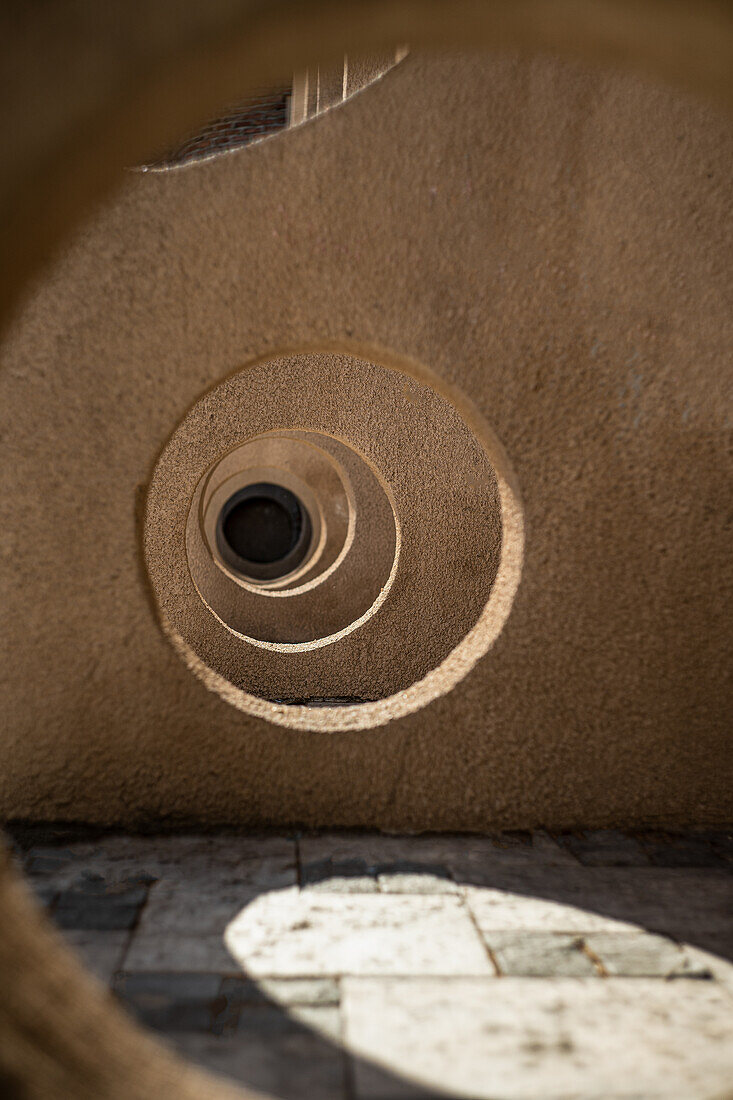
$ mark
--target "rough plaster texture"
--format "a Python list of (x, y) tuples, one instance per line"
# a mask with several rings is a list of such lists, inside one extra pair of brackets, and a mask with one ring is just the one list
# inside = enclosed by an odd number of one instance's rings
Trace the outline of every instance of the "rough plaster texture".
[[(413, 55), (381, 82), (337, 110), (277, 139), (203, 165), (136, 179), (90, 225), (37, 289), (2, 351), (3, 715), (2, 814), (138, 822), (152, 818), (356, 824), (414, 828), (726, 819), (733, 807), (728, 722), (729, 475), (730, 217), (731, 123), (708, 107), (642, 80), (558, 62), (486, 58), (426, 60)], [(521, 483), (527, 526), (524, 577), (509, 621), (494, 649), (457, 689), (425, 710), (372, 732), (337, 735), (287, 732), (238, 713), (203, 688), (179, 662), (158, 629), (143, 581), (138, 546), (140, 502), (156, 456), (174, 426), (201, 392), (255, 354), (318, 343), (391, 349), (426, 364), (472, 398), (504, 444)]]

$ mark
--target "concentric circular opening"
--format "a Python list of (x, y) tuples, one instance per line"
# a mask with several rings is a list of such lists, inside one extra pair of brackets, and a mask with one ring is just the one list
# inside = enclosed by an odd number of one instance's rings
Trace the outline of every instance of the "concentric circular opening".
[(312, 526), (307, 509), (293, 492), (283, 486), (266, 482), (258, 482), (239, 489), (224, 503), (218, 518), (216, 533), (217, 548), (229, 567), (241, 575), (252, 579), (271, 580), (286, 576), (299, 566), (309, 551), (312, 535)]
[[(513, 473), (498, 440), (462, 394), (441, 392), (428, 370), (395, 358), (379, 364), (342, 352), (307, 352), (256, 360), (207, 393), (188, 413), (159, 459), (149, 493), (146, 526), (146, 560), (160, 605), (162, 626), (190, 669), (225, 701), (250, 714), (296, 729), (339, 730), (372, 728), (418, 709), (452, 689), (489, 649), (508, 617), (521, 573), (524, 520)], [(312, 406), (312, 393), (329, 394), (329, 403)], [(213, 415), (223, 428), (215, 435), (208, 429)], [(373, 408), (387, 410), (377, 429)], [(309, 539), (303, 530), (307, 516), (313, 528)]]
[[(301, 430), (279, 430), (254, 435), (224, 453), (201, 478), (191, 500), (186, 525), (186, 549), (190, 574), (202, 602), (233, 636), (250, 645), (290, 652), (329, 645), (375, 611), (390, 590), (399, 549), (398, 527), (389, 492), (363, 456), (332, 436)], [(277, 698), (285, 697), (278, 683)], [(362, 534), (355, 545), (356, 529)]]

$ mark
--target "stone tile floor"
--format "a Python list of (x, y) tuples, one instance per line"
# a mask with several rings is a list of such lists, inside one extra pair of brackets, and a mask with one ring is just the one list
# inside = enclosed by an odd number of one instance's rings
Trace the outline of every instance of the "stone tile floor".
[(672, 833), (503, 834), (498, 836), (274, 835), (229, 834), (136, 836), (64, 827), (17, 825), (10, 830), (18, 862), (70, 945), (135, 1016), (183, 1054), (212, 1070), (281, 1100), (396, 1100), (400, 1098), (457, 1097), (496, 1100), (718, 1098), (733, 1088), (733, 831)]

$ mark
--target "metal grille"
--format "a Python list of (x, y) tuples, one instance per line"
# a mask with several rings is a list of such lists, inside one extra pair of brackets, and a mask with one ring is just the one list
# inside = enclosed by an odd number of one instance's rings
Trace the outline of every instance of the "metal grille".
[(143, 170), (163, 169), (203, 159), (219, 153), (249, 144), (287, 127), (289, 122), (289, 105), (291, 93), (291, 85), (284, 89), (257, 93), (243, 103), (231, 106), (220, 116), (208, 122), (178, 146), (164, 154), (159, 158), (143, 166)]

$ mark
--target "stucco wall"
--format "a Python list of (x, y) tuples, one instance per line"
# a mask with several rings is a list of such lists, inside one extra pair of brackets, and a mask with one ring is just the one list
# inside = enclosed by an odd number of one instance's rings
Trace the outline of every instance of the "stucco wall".
[[(337, 110), (257, 147), (167, 174), (134, 177), (39, 284), (2, 350), (3, 712), (7, 727), (0, 749), (0, 808), (4, 815), (138, 822), (158, 818), (430, 828), (725, 820), (733, 808), (729, 738), (729, 481), (731, 122), (709, 107), (637, 78), (548, 60), (410, 57), (382, 81)], [(512, 615), (493, 649), (453, 692), (415, 714), (371, 731), (331, 734), (283, 730), (234, 710), (200, 684), (177, 659), (158, 627), (139, 556), (140, 512), (154, 461), (169, 434), (201, 392), (257, 355), (321, 344), (347, 351), (382, 348), (424, 364), (471, 398), (500, 438), (517, 473), (526, 517), (525, 565)], [(385, 410), (384, 432), (400, 430)]]

